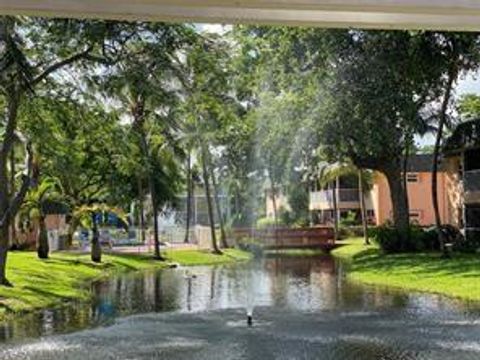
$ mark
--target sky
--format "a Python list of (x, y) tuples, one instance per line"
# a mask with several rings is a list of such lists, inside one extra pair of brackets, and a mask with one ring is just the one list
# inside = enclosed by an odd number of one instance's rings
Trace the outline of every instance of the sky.
[(480, 73), (476, 72), (478, 73), (471, 73), (468, 75), (463, 79), (461, 79), (457, 87), (457, 95), (461, 95), (467, 93), (473, 93), (480, 94)]

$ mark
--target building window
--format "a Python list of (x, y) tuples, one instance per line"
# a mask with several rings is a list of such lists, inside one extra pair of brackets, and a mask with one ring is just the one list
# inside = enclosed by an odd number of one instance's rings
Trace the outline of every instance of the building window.
[(418, 182), (418, 174), (416, 173), (408, 173), (407, 176), (407, 181), (413, 183)]
[(373, 209), (367, 209), (366, 213), (367, 217), (374, 217), (375, 215), (375, 213)]
[(465, 151), (464, 156), (464, 169), (467, 173), (467, 171), (480, 170), (480, 152), (476, 149), (474, 150), (469, 150)]
[(411, 221), (415, 223), (419, 223), (421, 219), (421, 211), (410, 211), (409, 216)]
[(480, 204), (470, 205), (470, 204), (465, 206), (465, 219), (466, 227), (469, 228), (480, 228)]

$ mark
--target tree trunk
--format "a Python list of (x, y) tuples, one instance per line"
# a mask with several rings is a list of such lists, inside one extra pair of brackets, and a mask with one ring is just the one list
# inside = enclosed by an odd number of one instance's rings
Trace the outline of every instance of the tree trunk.
[(71, 218), (68, 224), (67, 235), (66, 244), (67, 248), (69, 248), (73, 246), (73, 237), (76, 230), (78, 226), (78, 224), (74, 217), (71, 217)]
[(202, 143), (202, 169), (204, 181), (205, 189), (205, 193), (206, 197), (208, 214), (211, 232), (213, 252), (219, 254), (223, 254), (218, 247), (217, 242), (216, 236), (214, 219), (213, 206), (211, 197), (210, 193), (209, 176), (207, 168), (207, 153), (204, 145)]
[(410, 213), (409, 207), (408, 186), (407, 176), (408, 174), (408, 164), (410, 153), (410, 144), (407, 144), (405, 150), (405, 155), (403, 160), (402, 171), (402, 180), (403, 186), (405, 190), (406, 195), (405, 198), (405, 205), (408, 213)]
[(278, 227), (278, 212), (276, 200), (276, 194), (275, 183), (271, 174), (271, 171), (269, 171), (270, 186), (272, 203), (273, 208), (274, 218), (275, 227)]
[(241, 218), (241, 223), (243, 223), (244, 219), (243, 221), (242, 211), (240, 205), (240, 198), (239, 189), (237, 185), (235, 188), (235, 193), (234, 202), (235, 210), (234, 215), (235, 225), (239, 225), (238, 224)]
[(11, 283), (7, 280), (6, 273), (6, 266), (8, 251), (8, 244), (9, 240), (8, 227), (3, 226), (1, 227), (0, 228), (0, 285), (9, 286), (11, 286)]
[[(9, 246), (9, 219), (5, 219), (5, 222), (0, 224), (0, 285), (10, 285), (6, 277), (6, 268), (7, 254)], [(3, 217), (7, 210), (9, 205), (8, 190), (6, 159), (0, 157), (0, 219)]]
[(161, 256), (158, 223), (158, 206), (155, 185), (155, 181), (153, 172), (153, 168), (151, 162), (150, 153), (145, 135), (142, 130), (140, 132), (141, 144), (143, 153), (145, 157), (147, 164), (147, 172), (148, 184), (150, 195), (153, 214), (154, 248), (154, 258), (158, 260), (163, 260), (165, 259)]
[(214, 199), (220, 226), (221, 243), (223, 248), (228, 248), (229, 246), (227, 242), (223, 215), (220, 202), (216, 180), (211, 164), (209, 164), (210, 166), (210, 171), (212, 182), (212, 188), (214, 195)]
[(144, 193), (142, 183), (140, 177), (138, 177), (137, 181), (139, 196), (139, 214), (140, 226), (141, 240), (144, 245), (146, 240), (145, 227), (145, 223), (144, 202)]
[(132, 115), (134, 119), (133, 126), (139, 138), (139, 146), (144, 158), (146, 164), (148, 188), (150, 193), (153, 213), (154, 231), (154, 258), (158, 260), (164, 260), (161, 254), (158, 227), (158, 203), (156, 194), (154, 173), (149, 147), (144, 129), (145, 115), (145, 100), (141, 94), (139, 94), (132, 109)]
[[(10, 154), (10, 193), (12, 197), (15, 193), (15, 154), (14, 147), (12, 147)], [(15, 220), (16, 216), (12, 216), (10, 220), (11, 224), (11, 233), (10, 233), (12, 241), (12, 245), (16, 246), (17, 248), (19, 245), (18, 240), (16, 234), (16, 222)]]
[(338, 209), (337, 188), (337, 178), (333, 181), (332, 192), (333, 209), (334, 229), (334, 236), (335, 240), (339, 240), (339, 226)]
[(157, 204), (155, 190), (152, 191), (153, 186), (151, 186), (151, 198), (153, 215), (154, 235), (154, 255), (155, 259), (160, 260), (164, 260), (162, 256), (161, 257), (160, 246), (159, 236), (158, 221), (158, 206)]
[(442, 224), (439, 207), (437, 188), (438, 184), (438, 165), (440, 149), (443, 136), (443, 131), (446, 121), (448, 106), (450, 101), (453, 85), (457, 75), (457, 67), (455, 63), (453, 63), (449, 71), (445, 94), (442, 103), (436, 139), (433, 153), (432, 176), (431, 190), (433, 207), (434, 209), (435, 221), (436, 229), (440, 245), (440, 249), (444, 256), (449, 256), (445, 245), (445, 237), (442, 231)]
[(91, 260), (94, 262), (99, 263), (101, 262), (102, 252), (101, 246), (100, 244), (98, 227), (96, 223), (95, 215), (93, 213), (92, 215), (92, 219), (93, 223), (92, 230), (91, 254)]
[(394, 225), (399, 234), (403, 246), (405, 246), (409, 239), (409, 213), (406, 204), (405, 197), (407, 195), (402, 183), (401, 172), (400, 166), (396, 167), (392, 167), (384, 171), (384, 175), (386, 176), (389, 186), (392, 204), (393, 219)]
[(192, 182), (191, 160), (191, 151), (188, 152), (187, 163), (187, 195), (186, 212), (186, 216), (185, 235), (184, 242), (187, 243), (189, 242), (190, 223), (191, 219), (192, 196), (192, 188), (193, 180)]
[(7, 168), (8, 156), (14, 141), (14, 133), (16, 126), (18, 109), (20, 102), (20, 94), (16, 89), (12, 89), (12, 93), (6, 96), (7, 103), (6, 110), (6, 123), (4, 126), (4, 134), (2, 134), (3, 141), (0, 145), (0, 285), (10, 285), (9, 281), (6, 278), (6, 264), (10, 238), (9, 233), (10, 219), (16, 215), (15, 213), (8, 216), (8, 210), (11, 200), (8, 189), (8, 170)]
[(368, 231), (368, 221), (366, 211), (365, 196), (365, 192), (363, 180), (363, 172), (360, 168), (358, 171), (358, 181), (359, 193), (360, 205), (362, 224), (363, 228), (364, 240), (365, 245), (369, 245), (370, 244), (369, 240)]
[(48, 233), (47, 230), (45, 222), (45, 217), (42, 213), (39, 218), (39, 232), (38, 239), (37, 252), (38, 258), (43, 259), (48, 259), (49, 255)]
[[(195, 194), (195, 183), (192, 177), (192, 182), (191, 195), (192, 199), (191, 218), (191, 224), (189, 225), (196, 225), (197, 223), (197, 204)], [(193, 219), (193, 224), (192, 222)]]

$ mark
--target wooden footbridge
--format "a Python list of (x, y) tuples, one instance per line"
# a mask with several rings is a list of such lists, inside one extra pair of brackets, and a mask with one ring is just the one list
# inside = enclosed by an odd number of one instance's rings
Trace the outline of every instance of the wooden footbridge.
[(235, 228), (233, 231), (233, 237), (238, 241), (244, 238), (253, 238), (258, 240), (263, 244), (263, 248), (268, 249), (290, 249), (295, 248), (318, 249), (329, 251), (335, 247), (334, 231), (332, 227), (319, 227), (297, 228), (272, 227), (263, 229)]

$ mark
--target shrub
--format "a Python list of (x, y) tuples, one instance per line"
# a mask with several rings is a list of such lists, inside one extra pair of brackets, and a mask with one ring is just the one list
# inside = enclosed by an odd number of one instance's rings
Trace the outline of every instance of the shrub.
[(294, 221), (293, 214), (289, 211), (282, 207), (280, 207), (279, 212), (278, 210), (280, 223), (281, 223), (288, 226), (292, 225)]
[(391, 253), (400, 252), (402, 248), (402, 243), (398, 231), (394, 228), (387, 224), (388, 225), (382, 225), (377, 227), (372, 238), (379, 246), (385, 253)]
[[(363, 232), (363, 226), (359, 225), (354, 225), (348, 226), (340, 225), (339, 228), (339, 234), (340, 238), (355, 237), (361, 237), (364, 235)], [(371, 236), (370, 227), (368, 233), (371, 238), (373, 236)]]
[(346, 217), (341, 218), (340, 221), (340, 225), (343, 226), (347, 227), (352, 226), (356, 226), (360, 223), (358, 217), (357, 219), (357, 214), (353, 211), (348, 211)]
[(456, 241), (454, 242), (453, 249), (457, 251), (469, 253), (474, 253), (479, 251), (480, 247), (480, 231), (471, 230), (467, 230), (464, 238), (461, 233), (458, 232), (455, 236)]
[(282, 207), (279, 210), (279, 215), (280, 223), (283, 225), (299, 228), (309, 226), (310, 222), (308, 214), (295, 213), (295, 212), (286, 209)]
[(303, 217), (296, 219), (294, 223), (293, 222), (293, 227), (297, 228), (301, 228), (310, 226), (310, 219), (307, 217)]
[[(371, 230), (370, 236), (380, 247), (385, 253), (415, 252), (422, 251), (438, 251), (440, 247), (437, 234), (435, 229), (424, 229), (416, 225), (412, 225), (409, 230), (409, 236), (405, 236), (398, 230), (389, 224), (388, 224), (377, 227)], [(406, 238), (409, 240), (402, 240)]]
[[(268, 217), (265, 217), (257, 219), (257, 223), (256, 224), (258, 228), (263, 228), (274, 227), (276, 224), (274, 218)], [(280, 221), (279, 222), (280, 224)]]
[(250, 252), (256, 257), (258, 257), (262, 255), (263, 251), (262, 243), (260, 240), (248, 237), (244, 237), (239, 240), (238, 240), (237, 244), (239, 249)]

